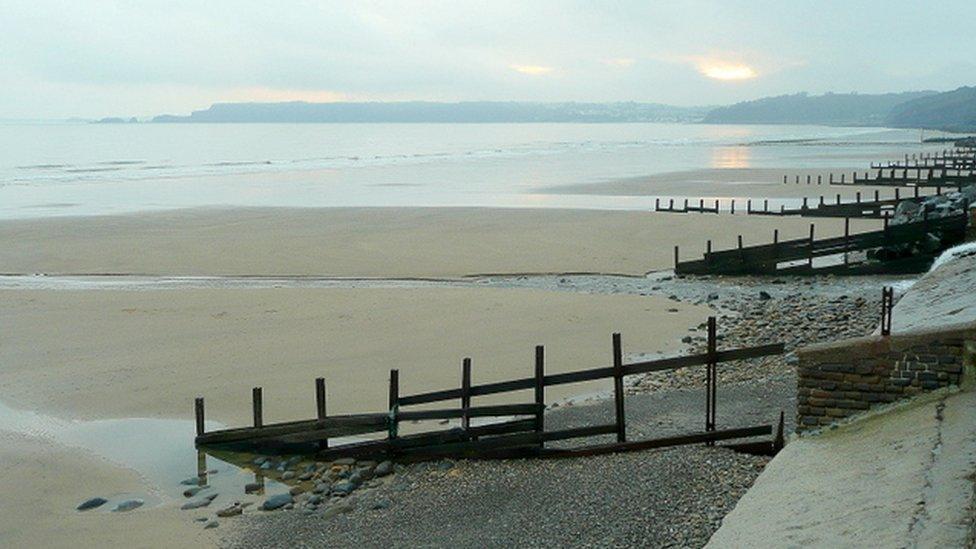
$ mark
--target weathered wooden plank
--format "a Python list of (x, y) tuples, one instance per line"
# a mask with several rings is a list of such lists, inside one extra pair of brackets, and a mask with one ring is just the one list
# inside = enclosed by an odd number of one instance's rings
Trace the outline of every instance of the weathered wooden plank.
[(330, 438), (341, 436), (349, 436), (379, 431), (386, 429), (389, 415), (384, 413), (333, 416), (323, 419), (303, 420), (265, 425), (259, 428), (252, 427), (234, 428), (205, 433), (196, 437), (196, 443), (201, 444), (216, 444), (273, 438), (308, 431), (319, 431)]
[(441, 419), (464, 418), (467, 410), (467, 418), (482, 417), (528, 415), (536, 415), (539, 409), (539, 405), (535, 403), (521, 404), (492, 405), (454, 409), (425, 410), (413, 411), (399, 411), (398, 416), (401, 421), (412, 421)]
[[(625, 376), (641, 373), (674, 369), (706, 363), (707, 355), (689, 355), (628, 364), (623, 365)], [(549, 386), (610, 378), (614, 376), (614, 368), (611, 366), (544, 376), (544, 385)], [(718, 363), (783, 353), (783, 344), (766, 345), (718, 352), (715, 358)], [(533, 377), (502, 382), (471, 386), (471, 395), (487, 395), (534, 388), (537, 380)], [(399, 397), (400, 406), (421, 404), (456, 399), (461, 396), (458, 388)]]
[(628, 452), (675, 446), (767, 435), (774, 433), (772, 425), (720, 430), (647, 440), (608, 444), (594, 445), (571, 449), (547, 449), (540, 455), (544, 457), (556, 458), (565, 457), (578, 457), (612, 453)]
[(391, 440), (386, 439), (336, 446), (318, 453), (318, 458), (325, 460), (330, 460), (342, 457), (376, 456), (394, 451), (407, 450), (415, 447), (465, 441), (469, 436), (482, 437), (509, 434), (534, 430), (535, 423), (533, 419), (523, 419), (472, 427), (466, 432), (459, 428), (407, 435)]

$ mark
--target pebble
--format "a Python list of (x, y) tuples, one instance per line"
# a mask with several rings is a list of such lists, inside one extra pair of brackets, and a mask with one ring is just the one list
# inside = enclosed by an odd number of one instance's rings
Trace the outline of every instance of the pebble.
[(204, 485), (202, 486), (197, 486), (189, 488), (183, 492), (183, 496), (188, 498), (192, 497), (202, 490), (208, 489), (211, 487), (208, 485)]
[(99, 507), (107, 502), (106, 498), (98, 497), (93, 497), (83, 502), (75, 508), (79, 511), (83, 511), (93, 509)]
[(336, 482), (331, 488), (331, 493), (335, 494), (346, 495), (350, 494), (356, 489), (356, 485), (352, 482), (347, 480)]
[(213, 494), (208, 494), (197, 499), (189, 501), (181, 506), (181, 510), (188, 510), (201, 508), (209, 506), (210, 504), (218, 495), (217, 493), (211, 493)]
[(262, 504), (261, 509), (267, 511), (276, 510), (294, 502), (293, 497), (289, 494), (277, 494), (279, 495), (272, 496), (266, 499)]
[(233, 505), (217, 511), (216, 516), (223, 518), (239, 515), (243, 513), (243, 508), (238, 501), (233, 504)]
[(112, 510), (114, 512), (123, 512), (130, 511), (139, 507), (143, 505), (144, 501), (140, 499), (129, 499), (121, 502), (116, 505)]
[(249, 483), (245, 485), (245, 493), (249, 494), (261, 491), (265, 486), (261, 483), (253, 482), (255, 483)]
[(390, 461), (384, 461), (378, 464), (374, 470), (374, 475), (378, 477), (383, 477), (389, 475), (393, 472), (393, 463)]
[(206, 529), (210, 529), (215, 528), (219, 526), (219, 522), (215, 520), (211, 520), (205, 524), (204, 528)]

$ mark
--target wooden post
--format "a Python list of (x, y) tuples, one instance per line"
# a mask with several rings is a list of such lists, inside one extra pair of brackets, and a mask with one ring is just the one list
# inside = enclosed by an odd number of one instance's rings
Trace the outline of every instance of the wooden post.
[(710, 255), (712, 251), (712, 241), (707, 239), (706, 244), (706, 256)]
[(660, 211), (660, 198), (656, 198), (655, 201), (655, 211)]
[(737, 239), (738, 245), (738, 249), (741, 250), (743, 249), (743, 240), (742, 235), (738, 235)]
[(326, 390), (324, 378), (316, 378), (315, 382), (316, 388), (316, 412), (317, 419), (324, 419), (327, 417), (326, 402)]
[(845, 174), (843, 173), (841, 174), (840, 183), (843, 184), (845, 183)]
[[(715, 204), (715, 213), (718, 214), (719, 212), (719, 199), (716, 199)], [(733, 205), (733, 210), (734, 208), (734, 203)], [(734, 214), (734, 211), (733, 212)]]
[(253, 422), (254, 427), (262, 427), (263, 423), (263, 410), (262, 387), (254, 387), (252, 390), (252, 400)]
[(895, 189), (895, 198), (896, 200), (900, 200), (900, 189), (901, 188), (897, 187)]
[(768, 203), (769, 203), (768, 199), (764, 199), (763, 206), (763, 210), (764, 212), (768, 212)]
[(845, 216), (844, 233), (844, 264), (848, 266), (849, 260), (848, 254), (849, 248), (850, 226), (850, 218)]
[(676, 271), (678, 266), (679, 260), (679, 246), (676, 245), (674, 248), (674, 263), (675, 269)]
[(389, 435), (390, 440), (398, 438), (398, 424), (399, 388), (399, 378), (397, 369), (391, 369), (389, 383), (389, 408), (390, 412)]
[(824, 204), (824, 196), (822, 195), (820, 196), (819, 197), (819, 202), (818, 207), (822, 207)]
[(856, 193), (856, 203), (860, 203), (861, 201), (861, 192), (859, 191), (857, 192)]
[(786, 184), (787, 184), (788, 180), (787, 182), (787, 175), (784, 175), (783, 178), (783, 183)]
[(203, 486), (208, 484), (208, 470), (206, 458), (207, 454), (201, 450), (197, 450), (197, 474), (199, 485)]
[(751, 199), (747, 199), (747, 214), (751, 214), (752, 210), (751, 205)]
[(879, 194), (879, 190), (875, 189), (877, 190), (874, 190), (874, 201), (876, 202), (880, 201)]
[[(917, 198), (919, 197), (920, 187), (916, 185), (914, 188), (914, 197)], [(940, 194), (942, 193), (938, 193), (936, 194)]]
[(829, 172), (829, 184), (832, 185), (834, 184), (834, 179), (832, 171), (830, 174)]
[(808, 199), (807, 197), (803, 197), (803, 200), (802, 209), (808, 209)]
[(669, 205), (668, 207), (669, 211), (674, 209), (674, 199), (670, 199), (669, 201)]
[[(323, 420), (327, 418), (325, 379), (320, 377), (315, 379), (316, 395), (316, 419)], [(324, 449), (328, 448), (328, 438), (324, 438), (319, 441), (319, 448)]]
[(838, 194), (836, 196), (836, 204), (839, 205), (841, 204), (841, 196), (842, 195)]
[(466, 431), (470, 428), (470, 415), (469, 417), (471, 402), (470, 390), (471, 384), (471, 358), (464, 358), (462, 362), (461, 400), (462, 415), (461, 428)]
[(822, 175), (818, 174), (817, 179), (817, 184), (820, 185), (821, 185), (822, 181)]
[(703, 198), (700, 198), (699, 205), (699, 212), (702, 213), (703, 213), (704, 209), (704, 202)]
[(795, 183), (798, 184), (800, 183), (800, 180), (799, 175), (797, 175), (795, 176), (796, 180)]
[(806, 184), (809, 185), (811, 184), (811, 175), (808, 174), (806, 177)]
[(730, 214), (733, 215), (735, 214), (735, 201), (733, 198), (731, 201), (730, 210)]
[[(717, 372), (715, 360), (715, 356), (717, 349), (717, 326), (715, 316), (709, 316), (707, 324), (707, 354), (708, 356), (706, 366), (706, 422), (705, 429), (707, 433), (715, 430), (715, 398), (716, 376)], [(706, 443), (710, 446), (714, 443)]]
[(773, 246), (774, 244), (773, 253), (774, 260), (772, 269), (775, 273), (776, 268), (776, 264), (778, 260), (778, 254), (779, 250), (778, 243), (779, 238), (778, 229), (774, 229), (773, 236)]
[(625, 412), (624, 407), (623, 365), (621, 339), (619, 333), (614, 333), (612, 337), (613, 349), (614, 401), (615, 399), (615, 414), (617, 433), (617, 439), (618, 443), (626, 442)]
[(808, 266), (811, 270), (813, 267), (813, 263), (814, 241), (814, 224), (811, 223), (809, 233), (808, 258)]
[(205, 432), (204, 421), (205, 417), (204, 410), (204, 397), (197, 397), (195, 400), (195, 416), (196, 432), (197, 436), (202, 436)]
[[(536, 425), (535, 430), (538, 434), (544, 432), (545, 385), (544, 380), (544, 347), (540, 345), (535, 347), (535, 384), (534, 391), (535, 403), (540, 407), (536, 414)], [(544, 441), (540, 441), (540, 448), (544, 448)]]

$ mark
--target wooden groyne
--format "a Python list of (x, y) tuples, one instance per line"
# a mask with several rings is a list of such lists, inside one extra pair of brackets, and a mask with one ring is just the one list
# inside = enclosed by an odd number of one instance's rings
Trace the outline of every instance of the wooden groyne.
[[(717, 364), (781, 354), (785, 347), (780, 343), (719, 351), (715, 317), (708, 319), (708, 343), (706, 353), (624, 364), (621, 336), (613, 333), (611, 366), (554, 374), (545, 373), (545, 348), (539, 345), (535, 350), (533, 376), (484, 384), (473, 384), (471, 359), (462, 360), (460, 387), (409, 395), (400, 395), (399, 370), (390, 370), (387, 410), (372, 414), (326, 415), (324, 378), (316, 380), (316, 419), (264, 424), (261, 414), (263, 404), (260, 387), (252, 392), (253, 426), (208, 431), (204, 429), (204, 398), (199, 396), (195, 403), (197, 434), (195, 440), (198, 447), (216, 447), (265, 451), (316, 451), (321, 459), (330, 460), (342, 457), (393, 457), (407, 460), (440, 457), (469, 457), (482, 458), (524, 456), (560, 457), (631, 451), (658, 447), (760, 437), (774, 434), (773, 424), (731, 429), (718, 429), (716, 418)], [(629, 376), (704, 365), (706, 382), (704, 430), (679, 436), (634, 441), (628, 440), (624, 404), (624, 380)], [(545, 429), (546, 387), (601, 379), (613, 379), (614, 419), (612, 423), (555, 430)], [(460, 427), (403, 435), (398, 430), (403, 421), (460, 420)], [(476, 406), (471, 403), (475, 397), (530, 390), (533, 398), (526, 403)], [(774, 453), (783, 444), (781, 415), (776, 438), (763, 441), (749, 441), (731, 446), (755, 452)], [(615, 434), (616, 442), (572, 448), (549, 448), (548, 442), (590, 437)], [(371, 435), (386, 433), (384, 438), (330, 447), (329, 438)], [(447, 408), (414, 410), (410, 407), (443, 402), (454, 404)], [(474, 418), (493, 418), (496, 422), (475, 426), (470, 423)]]
[[(778, 230), (773, 232), (773, 243), (746, 247), (742, 245), (742, 235), (738, 236), (737, 248), (713, 252), (711, 241), (707, 241), (702, 259), (680, 261), (680, 248), (675, 247), (675, 273), (682, 274), (767, 275), (780, 274), (796, 274), (803, 275), (837, 273), (848, 274), (913, 273), (924, 272), (934, 257), (944, 249), (964, 240), (968, 223), (968, 213), (931, 219), (926, 215), (922, 221), (890, 226), (886, 217), (883, 230), (850, 234), (849, 221), (845, 222), (844, 236), (816, 240), (814, 224), (810, 225), (809, 237), (784, 241), (778, 239)], [(897, 248), (916, 251), (873, 260), (851, 260), (851, 253), (872, 250), (890, 250)], [(939, 246), (926, 250), (926, 241), (932, 233), (939, 234)], [(838, 255), (839, 261), (825, 265), (815, 265), (815, 259)]]

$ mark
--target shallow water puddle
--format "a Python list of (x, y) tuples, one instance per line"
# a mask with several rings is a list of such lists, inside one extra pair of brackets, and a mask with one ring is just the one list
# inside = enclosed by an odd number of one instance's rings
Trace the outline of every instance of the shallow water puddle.
[[(148, 485), (146, 493), (90, 494), (108, 499), (107, 503), (90, 512), (109, 512), (121, 501), (134, 498), (144, 500), (144, 507), (152, 507), (174, 502), (179, 505), (191, 500), (182, 493), (192, 486), (180, 482), (196, 477), (210, 487), (200, 491), (199, 496), (218, 493), (208, 509), (214, 511), (238, 501), (255, 501), (262, 496), (289, 492), (290, 486), (273, 479), (282, 473), (276, 469), (262, 470), (252, 463), (253, 455), (242, 453), (222, 453), (220, 458), (196, 449), (193, 443), (195, 429), (194, 422), (185, 420), (136, 418), (84, 421), (66, 420), (29, 411), (15, 409), (0, 403), (0, 430), (42, 439), (66, 446), (82, 449), (111, 463), (136, 471)], [(255, 495), (245, 495), (244, 485), (254, 482), (262, 483), (265, 487)], [(207, 430), (223, 428), (218, 422), (207, 422)], [(81, 503), (64, 501), (64, 505), (74, 507)]]

